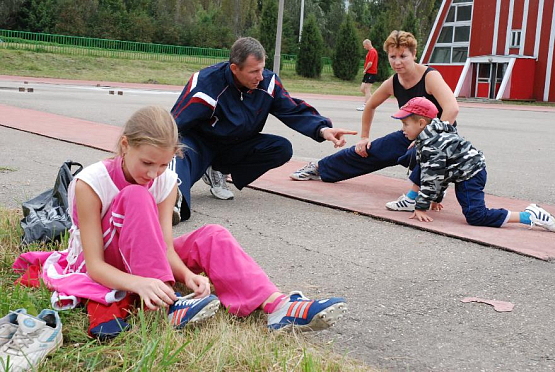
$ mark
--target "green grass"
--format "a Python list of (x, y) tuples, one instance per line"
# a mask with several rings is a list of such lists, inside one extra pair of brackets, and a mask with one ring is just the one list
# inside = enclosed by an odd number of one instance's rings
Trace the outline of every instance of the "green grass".
[[(369, 367), (360, 362), (334, 352), (333, 342), (323, 345), (308, 340), (305, 334), (274, 332), (268, 331), (265, 326), (265, 316), (258, 311), (247, 318), (237, 318), (221, 309), (216, 316), (200, 325), (177, 331), (168, 325), (164, 313), (138, 310), (130, 319), (131, 329), (110, 342), (101, 343), (88, 337), (86, 333), (88, 323), (86, 311), (81, 307), (73, 310), (60, 312), (63, 328), (63, 347), (49, 356), (39, 367), (39, 371), (232, 371), (368, 371)], [(50, 307), (50, 291), (43, 286), (37, 289), (17, 286), (13, 284), (18, 275), (12, 271), (11, 266), (20, 253), (30, 250), (52, 250), (61, 248), (55, 245), (32, 245), (24, 248), (19, 245), (21, 233), (19, 225), (20, 211), (0, 209), (0, 317), (5, 316), (8, 311), (23, 307), (35, 316), (41, 309)]]
[[(10, 49), (0, 49), (0, 70), (2, 74), (23, 76), (105, 81), (144, 83), (152, 83), (176, 85), (184, 85), (193, 73), (206, 66), (198, 64), (185, 64), (185, 62), (138, 60), (58, 54), (52, 53)], [(291, 71), (283, 71), (280, 75), (286, 88), (291, 92), (348, 95), (362, 96), (359, 90), (362, 72), (352, 81), (343, 81), (335, 77), (330, 73), (323, 73), (320, 79), (309, 79), (300, 77)]]

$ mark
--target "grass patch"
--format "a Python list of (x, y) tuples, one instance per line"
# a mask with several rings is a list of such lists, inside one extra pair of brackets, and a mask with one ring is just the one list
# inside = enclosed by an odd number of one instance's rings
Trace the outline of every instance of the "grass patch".
[(0, 166), (0, 173), (8, 173), (16, 171), (16, 169), (15, 168)]
[[(156, 82), (160, 84), (179, 85), (184, 85), (193, 73), (207, 66), (204, 65), (172, 61), (154, 61), (58, 54), (52, 53), (10, 49), (5, 48), (0, 54), (0, 70), (3, 74), (36, 77), (61, 78), (99, 81), (109, 81), (143, 83), (149, 83)], [(362, 74), (362, 70), (354, 81), (343, 81), (335, 77), (329, 72), (323, 73), (319, 79), (310, 79), (300, 77), (291, 71), (282, 71), (280, 75), (286, 88), (291, 92), (302, 93), (334, 94), (362, 96), (359, 90)], [(375, 89), (379, 84), (374, 84)]]
[[(265, 327), (265, 316), (258, 312), (246, 318), (236, 318), (221, 309), (214, 318), (198, 326), (175, 332), (165, 321), (165, 315), (158, 312), (140, 310), (130, 318), (132, 329), (108, 343), (101, 343), (86, 336), (87, 316), (83, 307), (69, 311), (59, 312), (63, 325), (64, 347), (49, 356), (39, 369), (45, 371), (262, 371), (369, 371), (369, 366), (333, 352), (333, 344), (321, 345), (310, 342), (303, 334), (270, 332)], [(0, 317), (5, 315), (8, 311), (23, 307), (36, 316), (41, 309), (50, 307), (50, 293), (44, 286), (38, 289), (14, 286), (14, 281), (17, 277), (10, 267), (19, 254), (29, 250), (53, 250), (61, 248), (56, 245), (33, 245), (23, 248), (19, 245), (21, 233), (19, 222), (21, 215), (20, 211), (0, 208)]]

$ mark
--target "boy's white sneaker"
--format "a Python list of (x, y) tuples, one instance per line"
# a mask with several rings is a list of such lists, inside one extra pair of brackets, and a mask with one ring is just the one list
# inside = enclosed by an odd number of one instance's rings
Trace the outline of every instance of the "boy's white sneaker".
[(386, 207), (388, 210), (397, 211), (402, 211), (413, 212), (415, 209), (415, 200), (409, 198), (404, 194), (403, 194), (395, 201), (390, 202), (386, 203)]
[(0, 367), (5, 371), (18, 372), (36, 368), (47, 355), (61, 346), (63, 342), (61, 321), (56, 311), (45, 309), (36, 317), (23, 313), (19, 313), (17, 317), (18, 328), (11, 340), (0, 348)]
[(359, 107), (357, 107), (356, 110), (359, 111), (364, 111), (365, 105)]
[(529, 213), (532, 224), (532, 226), (536, 225), (550, 231), (555, 232), (555, 218), (548, 212), (542, 208), (535, 204), (531, 204), (524, 210)]
[(18, 327), (17, 318), (20, 313), (26, 314), (26, 309), (19, 309), (9, 313), (9, 314), (4, 317), (0, 319), (0, 347), (9, 342), (17, 330)]

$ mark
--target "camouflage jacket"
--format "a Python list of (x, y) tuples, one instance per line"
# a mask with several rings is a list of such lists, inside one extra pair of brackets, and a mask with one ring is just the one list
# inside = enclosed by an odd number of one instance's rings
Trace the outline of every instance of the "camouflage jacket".
[(459, 136), (455, 127), (438, 119), (434, 119), (419, 135), (416, 139), (417, 157), (421, 167), (421, 188), (416, 200), (416, 210), (428, 210), (431, 202), (441, 202), (449, 183), (461, 182), (469, 179), (485, 168), (485, 159), (481, 151), (474, 148), (470, 142)]

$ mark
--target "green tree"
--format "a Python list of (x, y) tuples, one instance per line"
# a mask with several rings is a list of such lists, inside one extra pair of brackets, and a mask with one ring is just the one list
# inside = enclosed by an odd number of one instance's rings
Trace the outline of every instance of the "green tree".
[(323, 66), (322, 60), (323, 48), (323, 39), (314, 15), (310, 15), (307, 20), (303, 25), (302, 36), (296, 63), (296, 73), (302, 76), (311, 78), (320, 77)]
[(332, 68), (335, 76), (343, 80), (353, 80), (356, 76), (358, 72), (360, 64), (360, 42), (352, 19), (350, 15), (347, 15), (340, 27), (336, 43), (336, 46), (332, 60)]
[[(412, 33), (415, 37), (418, 42), (423, 42), (420, 37), (420, 23), (416, 17), (412, 9), (409, 9), (407, 14), (403, 21), (401, 28), (403, 30)], [(420, 57), (422, 48), (417, 48), (417, 59)]]
[(114, 39), (124, 39), (125, 20), (127, 16), (126, 10), (122, 0), (98, 0), (98, 7), (97, 11), (90, 20), (90, 28), (93, 34), (92, 36), (101, 38)]
[(201, 9), (197, 12), (195, 25), (193, 27), (191, 35), (191, 40), (194, 46), (214, 48), (230, 48), (235, 38), (234, 37), (230, 28), (221, 24), (218, 21), (223, 15), (220, 10), (214, 7), (209, 9), (208, 11)]
[[(125, 27), (122, 33), (123, 39), (140, 42), (152, 42), (156, 31), (154, 20), (147, 14), (146, 10), (138, 9), (140, 8), (129, 11), (124, 21)], [(176, 40), (172, 40), (172, 44), (178, 41)]]
[(91, 18), (97, 13), (98, 2), (95, 0), (80, 0), (78, 3), (73, 0), (57, 0), (57, 21), (55, 27), (54, 32), (58, 34), (81, 36), (90, 36), (94, 34), (90, 31)]
[(326, 50), (326, 55), (332, 55), (332, 52), (336, 45), (337, 31), (344, 19), (345, 15), (345, 3), (342, 1), (336, 1), (330, 5), (329, 13), (328, 11), (324, 17), (325, 25), (321, 28), (325, 46)]
[(275, 51), (275, 46), (277, 27), (278, 4), (276, 0), (264, 0), (263, 5), (261, 19), (260, 23), (259, 40), (263, 46), (266, 52), (266, 62), (265, 67), (268, 69), (273, 70), (273, 63)]
[(387, 24), (388, 15), (387, 12), (381, 14), (373, 25), (370, 32), (370, 38), (373, 44), (377, 51), (378, 57), (378, 66), (376, 80), (379, 81), (383, 81), (387, 79), (391, 74), (389, 66), (389, 62), (387, 54), (383, 49), (383, 44), (389, 35), (390, 29), (386, 26)]
[(9, 29), (18, 29), (19, 27), (18, 16), (26, 0), (2, 0), (2, 6), (0, 6), (0, 28)]
[(19, 29), (34, 32), (52, 33), (56, 23), (55, 0), (26, 0), (21, 6), (18, 17)]

